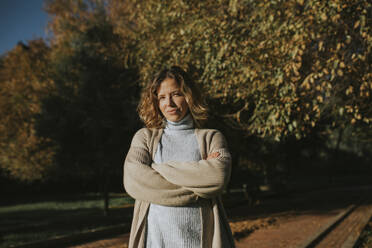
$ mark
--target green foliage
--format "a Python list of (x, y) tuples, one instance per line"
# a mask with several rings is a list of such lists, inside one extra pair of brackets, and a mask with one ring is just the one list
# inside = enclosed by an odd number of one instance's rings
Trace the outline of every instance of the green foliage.
[[(0, 59), (0, 167), (13, 177), (27, 181), (50, 177), (54, 180), (73, 180), (95, 184), (95, 179), (115, 177), (115, 181), (121, 182), (121, 164), (133, 133), (140, 126), (135, 111), (140, 86), (144, 85), (159, 68), (176, 64), (186, 68), (205, 90), (214, 120), (225, 120), (222, 128), (227, 134), (230, 126), (240, 131), (232, 147), (240, 152), (242, 135), (269, 139), (269, 150), (273, 140), (285, 142), (293, 138), (306, 139), (312, 135), (328, 137), (334, 132), (351, 126), (357, 140), (371, 142), (372, 111), (370, 107), (372, 90), (371, 49), (372, 5), (366, 0), (348, 1), (344, 0), (326, 1), (315, 0), (263, 1), (243, 0), (200, 1), (142, 0), (125, 1), (115, 0), (46, 0), (45, 8), (49, 15), (50, 48), (42, 41), (32, 41), (27, 45), (20, 44)], [(266, 145), (257, 142), (262, 150)]]
[(123, 161), (124, 151), (128, 149), (131, 137), (138, 125), (138, 120), (135, 110), (139, 92), (139, 88), (137, 84), (137, 71), (133, 64), (123, 62), (127, 51), (125, 45), (113, 31), (112, 25), (107, 21), (104, 6), (97, 1), (90, 1), (90, 7), (86, 3), (73, 1), (53, 1), (45, 8), (55, 16), (49, 25), (55, 37), (51, 48), (50, 65), (52, 69), (51, 79), (56, 85), (56, 92), (43, 103), (43, 113), (40, 117), (39, 130), (42, 135), (51, 139), (58, 145), (58, 152), (56, 158), (58, 166), (55, 171), (58, 176), (57, 180), (71, 180), (78, 181), (82, 179), (83, 184), (96, 183), (95, 190), (102, 190), (113, 176), (115, 182), (121, 182), (122, 170), (120, 165)]
[(371, 127), (372, 115), (369, 106), (371, 99), (371, 4), (367, 0), (349, 1), (321, 1), (317, 0), (303, 1), (298, 0), (280, 1), (172, 1), (147, 0), (128, 3), (119, 1), (110, 1), (115, 7), (112, 15), (114, 19), (122, 13), (122, 18), (115, 19), (118, 34), (126, 30), (123, 25), (131, 26), (138, 49), (137, 60), (140, 66), (143, 83), (148, 80), (156, 69), (174, 64), (182, 65), (195, 73), (200, 82), (207, 90), (210, 96), (227, 105), (228, 111), (216, 113), (232, 120), (231, 125), (252, 134), (278, 139), (291, 135), (301, 138), (317, 125), (327, 125), (335, 127), (351, 124), (358, 124)]

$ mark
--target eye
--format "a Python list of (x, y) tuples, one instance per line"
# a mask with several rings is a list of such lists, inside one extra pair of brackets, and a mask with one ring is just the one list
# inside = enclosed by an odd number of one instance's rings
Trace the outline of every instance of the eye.
[(182, 96), (182, 93), (178, 92), (176, 92), (172, 95), (177, 96)]
[(165, 98), (165, 96), (158, 96), (158, 100), (161, 100)]

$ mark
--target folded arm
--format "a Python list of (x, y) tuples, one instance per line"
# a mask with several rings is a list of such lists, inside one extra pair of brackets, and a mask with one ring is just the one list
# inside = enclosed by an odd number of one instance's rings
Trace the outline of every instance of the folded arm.
[(169, 182), (192, 191), (197, 195), (204, 198), (212, 198), (222, 193), (230, 178), (231, 172), (231, 156), (227, 148), (226, 142), (221, 133), (217, 133), (213, 138), (209, 153), (219, 152), (219, 157), (192, 162), (180, 162), (172, 161), (156, 164), (157, 163), (152, 163), (151, 167), (159, 173)]
[(188, 189), (178, 185), (176, 185), (168, 181), (156, 171), (149, 166), (151, 161), (149, 153), (144, 147), (136, 146), (131, 146), (126, 157), (124, 165), (124, 186), (127, 193), (132, 197), (136, 199), (145, 201), (161, 205), (174, 206), (180, 206), (195, 202), (198, 198), (198, 196)]

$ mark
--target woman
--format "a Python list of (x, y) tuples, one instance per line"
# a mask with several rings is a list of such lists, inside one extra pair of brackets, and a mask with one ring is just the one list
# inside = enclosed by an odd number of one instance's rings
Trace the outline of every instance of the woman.
[(224, 136), (218, 130), (194, 128), (199, 126), (201, 121), (206, 119), (206, 109), (202, 103), (200, 95), (195, 86), (186, 73), (181, 68), (174, 66), (158, 73), (153, 80), (143, 91), (138, 109), (140, 116), (146, 127), (139, 130), (134, 136), (124, 164), (124, 186), (128, 194), (135, 199), (134, 212), (129, 243), (129, 247), (166, 248), (227, 248), (234, 247), (233, 239), (220, 198), (222, 191), (228, 182), (231, 172), (231, 159)]

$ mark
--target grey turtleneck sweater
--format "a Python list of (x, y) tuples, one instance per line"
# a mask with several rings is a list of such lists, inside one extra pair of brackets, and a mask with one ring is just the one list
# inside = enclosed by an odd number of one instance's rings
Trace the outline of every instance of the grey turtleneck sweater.
[[(151, 203), (147, 219), (146, 242), (146, 248), (201, 248), (201, 223), (200, 208), (197, 204), (179, 207), (172, 207), (154, 204)], [(193, 161), (200, 161), (201, 157), (197, 140), (195, 134), (192, 117), (189, 113), (181, 121), (177, 122), (167, 121), (166, 125), (157, 149), (154, 160), (155, 163), (161, 163), (169, 161), (178, 161), (182, 162)]]

